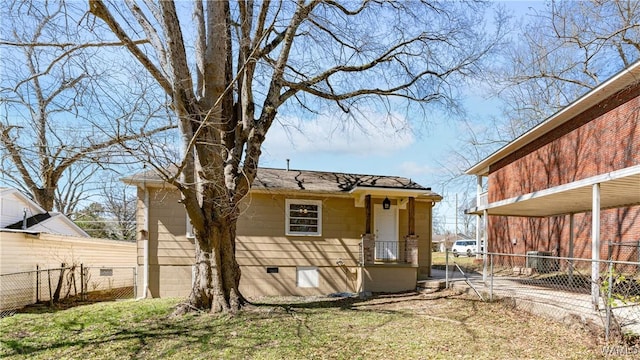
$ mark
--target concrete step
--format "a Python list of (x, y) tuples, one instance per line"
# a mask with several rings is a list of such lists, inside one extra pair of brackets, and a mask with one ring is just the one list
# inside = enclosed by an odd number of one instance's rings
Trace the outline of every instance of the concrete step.
[(418, 290), (425, 289), (437, 290), (444, 289), (445, 287), (445, 280), (443, 279), (424, 279), (426, 280), (421, 280), (417, 281), (417, 288)]

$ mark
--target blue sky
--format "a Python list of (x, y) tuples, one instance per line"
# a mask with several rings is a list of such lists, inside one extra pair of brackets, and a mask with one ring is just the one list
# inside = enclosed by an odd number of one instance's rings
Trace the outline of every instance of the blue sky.
[[(426, 123), (423, 114), (403, 113), (401, 109), (390, 118), (365, 109), (360, 109), (371, 122), (361, 122), (359, 127), (352, 124), (345, 125), (330, 114), (320, 116), (314, 120), (301, 122), (294, 118), (280, 118), (282, 123), (297, 124), (299, 130), (286, 131), (280, 123), (274, 125), (267, 136), (261, 159), (261, 166), (266, 167), (285, 168), (289, 158), (291, 168), (382, 175), (395, 175), (407, 177), (446, 196), (444, 201), (438, 206), (439, 212), (446, 215), (447, 228), (453, 231), (454, 217), (454, 195), (456, 189), (444, 188), (441, 182), (451, 150), (458, 147), (458, 141), (465, 138), (465, 128), (458, 122), (435, 112), (430, 113)], [(474, 119), (482, 119), (497, 114), (496, 102), (484, 99), (477, 93), (467, 93), (463, 104)], [(518, 17), (530, 12), (529, 8), (542, 8), (545, 4), (541, 1), (509, 1), (500, 3)], [(0, 185), (5, 181), (0, 177)]]
[[(300, 129), (287, 131), (279, 124), (275, 124), (270, 131), (265, 142), (261, 159), (261, 166), (265, 167), (286, 168), (286, 159), (290, 159), (290, 166), (294, 169), (317, 170), (382, 175), (394, 175), (407, 177), (446, 196), (442, 203), (438, 205), (438, 212), (446, 217), (446, 228), (453, 231), (455, 220), (455, 195), (456, 189), (444, 188), (441, 183), (447, 161), (451, 152), (466, 137), (462, 134), (465, 130), (460, 122), (437, 115), (426, 123), (420, 118), (405, 117), (397, 114), (392, 120), (384, 119), (372, 112), (371, 117), (378, 117), (378, 123), (386, 123), (382, 127), (365, 123), (360, 129), (353, 126), (341, 127), (339, 123), (329, 115), (317, 118), (314, 122), (299, 123)], [(496, 101), (484, 99), (481, 94), (468, 93), (463, 103), (468, 115), (478, 119), (487, 119), (491, 116), (499, 116)], [(530, 8), (544, 8), (544, 1), (509, 1), (501, 3), (518, 18), (531, 12)], [(423, 124), (416, 133), (407, 129), (419, 123)], [(291, 122), (285, 119), (285, 123)]]

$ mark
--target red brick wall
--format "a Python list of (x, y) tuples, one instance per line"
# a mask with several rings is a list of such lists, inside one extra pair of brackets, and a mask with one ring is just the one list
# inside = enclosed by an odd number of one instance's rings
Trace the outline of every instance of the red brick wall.
[[(493, 202), (605, 173), (640, 164), (640, 97), (636, 97), (589, 122), (584, 121), (592, 112), (588, 111), (565, 124), (551, 133), (542, 137), (539, 142), (534, 142), (523, 149), (516, 159), (512, 156), (491, 166), (489, 178), (489, 201)], [(578, 123), (585, 123), (555, 140), (556, 135), (574, 127)], [(547, 142), (542, 146), (540, 142)]]
[[(488, 250), (491, 252), (524, 254), (528, 251), (549, 251), (558, 256), (569, 257), (569, 215), (546, 218), (529, 218), (494, 216), (489, 216), (489, 225), (490, 233)], [(638, 250), (629, 245), (640, 241), (640, 205), (635, 207), (604, 210), (601, 211), (601, 240), (600, 259), (608, 259), (608, 242), (621, 243), (626, 243), (626, 246), (613, 246), (613, 259), (628, 261), (638, 261)], [(580, 258), (591, 258), (591, 213), (574, 214), (574, 244), (573, 257)], [(513, 239), (516, 239), (516, 245), (513, 245)]]
[[(493, 202), (640, 164), (640, 86), (634, 86), (586, 111), (558, 128), (490, 167), (489, 186), (489, 201)], [(489, 251), (523, 253), (531, 250), (552, 251), (562, 256), (568, 256), (569, 215), (542, 219), (490, 216), (489, 221)], [(603, 244), (609, 241), (640, 241), (640, 206), (601, 211), (601, 238)], [(591, 258), (591, 214), (575, 214), (575, 257)], [(603, 259), (607, 257), (607, 248), (604, 244), (600, 254)], [(513, 246), (511, 241), (518, 238), (517, 244)]]

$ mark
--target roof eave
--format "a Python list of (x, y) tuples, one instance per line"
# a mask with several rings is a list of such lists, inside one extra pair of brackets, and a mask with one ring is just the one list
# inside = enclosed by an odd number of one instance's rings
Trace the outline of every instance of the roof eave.
[(356, 195), (392, 196), (402, 196), (420, 198), (427, 198), (436, 202), (442, 200), (442, 196), (431, 191), (426, 189), (415, 189), (397, 188), (381, 187), (361, 186), (357, 186), (348, 192), (351, 194)]
[(156, 187), (167, 186), (171, 187), (174, 186), (161, 179), (153, 178), (142, 178), (134, 176), (128, 177), (123, 177), (119, 180), (127, 185), (142, 187), (142, 188), (149, 187)]

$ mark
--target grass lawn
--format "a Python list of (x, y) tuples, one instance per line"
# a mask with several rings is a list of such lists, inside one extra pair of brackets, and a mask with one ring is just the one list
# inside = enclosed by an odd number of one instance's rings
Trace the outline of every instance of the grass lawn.
[[(476, 256), (469, 257), (465, 255), (462, 255), (458, 257), (454, 257), (452, 253), (449, 253), (449, 257), (448, 261), (450, 266), (454, 266), (454, 262), (464, 269), (477, 270), (482, 270), (482, 263), (473, 261), (476, 260)], [(432, 265), (435, 267), (440, 267), (444, 269), (446, 262), (446, 254), (443, 252), (432, 252)]]
[(520, 312), (503, 303), (485, 303), (445, 291), (433, 294), (411, 294), (380, 296), (364, 301), (356, 298), (344, 299), (317, 298), (308, 303), (295, 298), (265, 299), (235, 317), (194, 314), (178, 317), (170, 317), (178, 299), (157, 299), (91, 304), (54, 312), (24, 313), (0, 319), (0, 358), (7, 359), (243, 359), (442, 359), (458, 358), (479, 359), (548, 359), (588, 359), (601, 357), (600, 347), (594, 337), (582, 326), (561, 324)]

